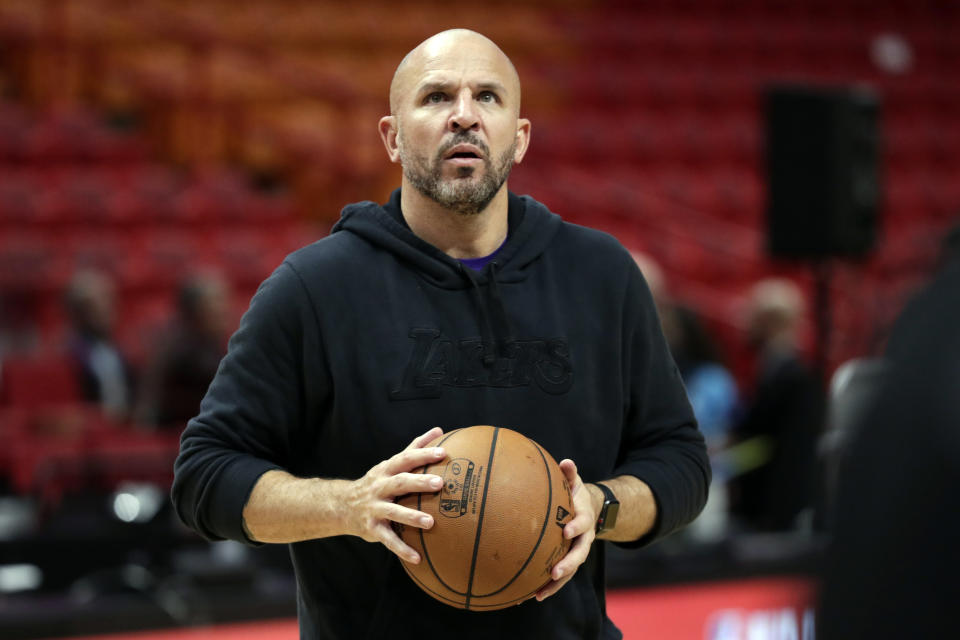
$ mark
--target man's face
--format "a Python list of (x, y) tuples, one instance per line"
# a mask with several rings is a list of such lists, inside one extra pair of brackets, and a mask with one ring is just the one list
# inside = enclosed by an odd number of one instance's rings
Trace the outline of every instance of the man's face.
[(101, 276), (91, 276), (82, 284), (82, 290), (77, 299), (77, 321), (80, 328), (96, 336), (105, 338), (111, 335), (115, 317), (115, 296), (113, 286)]
[(399, 79), (400, 85), (395, 95), (396, 158), (402, 165), (406, 181), (421, 193), (450, 210), (469, 215), (483, 211), (505, 183), (514, 163), (523, 158), (530, 123), (519, 119), (519, 83), (509, 62), (498, 49), (482, 39), (467, 37), (460, 39), (454, 47), (448, 42), (424, 47), (421, 56), (415, 51)]
[(432, 158), (410, 150), (413, 146), (405, 139), (404, 130), (401, 126), (399, 134), (401, 143), (401, 160), (404, 174), (410, 184), (423, 194), (447, 208), (462, 214), (475, 214), (483, 211), (505, 182), (513, 166), (516, 143), (511, 144), (498, 159), (491, 160), (489, 147), (480, 137), (468, 131), (460, 131), (440, 146)]

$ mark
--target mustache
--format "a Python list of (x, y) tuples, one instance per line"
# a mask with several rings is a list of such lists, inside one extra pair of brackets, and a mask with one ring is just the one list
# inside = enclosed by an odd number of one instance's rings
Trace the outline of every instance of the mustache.
[(464, 130), (453, 134), (451, 138), (440, 147), (437, 154), (437, 158), (442, 158), (449, 150), (458, 145), (463, 144), (470, 144), (481, 150), (485, 159), (490, 159), (489, 147), (474, 133), (468, 130)]

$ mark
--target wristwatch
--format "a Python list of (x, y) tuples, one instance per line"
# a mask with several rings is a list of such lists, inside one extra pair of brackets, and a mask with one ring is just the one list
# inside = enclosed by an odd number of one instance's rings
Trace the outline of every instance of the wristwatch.
[(611, 530), (615, 527), (617, 519), (620, 503), (612, 491), (602, 483), (596, 482), (595, 485), (604, 493), (605, 499), (596, 522), (596, 533), (600, 533)]

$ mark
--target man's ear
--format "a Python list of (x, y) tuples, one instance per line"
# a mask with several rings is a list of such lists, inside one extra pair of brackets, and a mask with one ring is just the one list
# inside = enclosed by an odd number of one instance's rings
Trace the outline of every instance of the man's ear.
[(396, 117), (392, 115), (380, 118), (379, 125), (379, 132), (391, 162), (400, 164), (400, 155)]
[(521, 163), (529, 146), (531, 131), (531, 123), (528, 119), (520, 118), (517, 122), (517, 144), (514, 156), (514, 163), (519, 164)]

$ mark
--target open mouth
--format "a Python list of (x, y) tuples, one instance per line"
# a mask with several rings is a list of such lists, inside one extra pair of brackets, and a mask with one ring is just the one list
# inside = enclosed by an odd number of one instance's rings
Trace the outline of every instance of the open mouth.
[(482, 152), (476, 146), (469, 144), (461, 144), (453, 147), (445, 154), (444, 159), (462, 162), (467, 162), (473, 160), (481, 160), (483, 157)]

